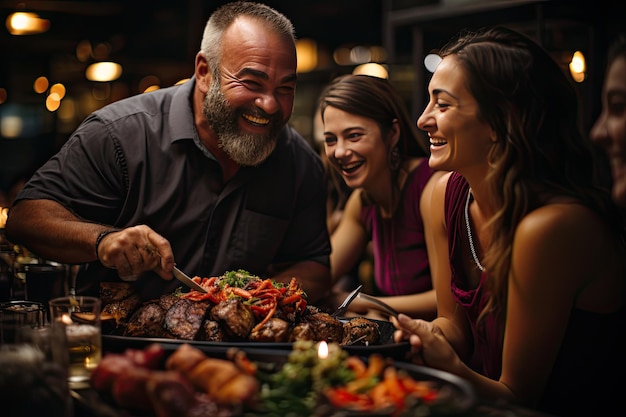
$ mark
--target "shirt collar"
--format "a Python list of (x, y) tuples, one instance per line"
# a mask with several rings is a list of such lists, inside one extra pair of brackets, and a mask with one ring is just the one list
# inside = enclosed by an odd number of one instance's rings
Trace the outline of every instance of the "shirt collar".
[(171, 127), (172, 136), (171, 141), (172, 143), (179, 140), (185, 140), (192, 139), (200, 151), (209, 158), (216, 159), (212, 154), (202, 143), (198, 135), (194, 120), (193, 101), (193, 97), (196, 80), (194, 76), (178, 87), (172, 98), (168, 121)]

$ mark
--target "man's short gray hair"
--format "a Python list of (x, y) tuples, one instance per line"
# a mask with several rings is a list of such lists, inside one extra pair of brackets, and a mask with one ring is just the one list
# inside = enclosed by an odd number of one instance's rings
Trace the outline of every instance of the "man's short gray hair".
[(213, 73), (217, 71), (221, 56), (222, 48), (222, 40), (224, 33), (237, 18), (241, 16), (247, 16), (258, 20), (262, 22), (271, 30), (291, 38), (295, 43), (295, 30), (293, 25), (289, 19), (279, 12), (272, 8), (264, 4), (244, 1), (239, 1), (226, 4), (217, 9), (210, 17), (205, 27), (201, 45), (201, 52), (206, 59)]

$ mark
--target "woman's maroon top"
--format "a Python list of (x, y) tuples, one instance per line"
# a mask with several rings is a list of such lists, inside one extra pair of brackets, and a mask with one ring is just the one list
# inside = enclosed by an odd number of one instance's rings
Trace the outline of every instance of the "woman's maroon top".
[[(573, 308), (564, 338), (542, 398), (537, 408), (552, 415), (566, 417), (612, 415), (617, 410), (625, 408), (622, 398), (626, 391), (626, 305), (618, 311), (604, 315)], [(464, 212), (469, 186), (464, 178), (457, 173), (452, 173), (447, 187), (445, 201), (446, 223), (448, 230), (452, 294), (464, 311), (472, 329), (474, 340), (474, 354), (471, 365), (481, 373), (495, 380), (500, 378), (502, 360), (503, 326), (497, 326), (493, 315), (487, 316), (480, 327), (476, 327), (476, 320), (486, 301), (486, 289), (487, 273), (483, 272), (478, 287), (470, 288), (463, 266), (461, 248), (468, 246), (468, 240)]]

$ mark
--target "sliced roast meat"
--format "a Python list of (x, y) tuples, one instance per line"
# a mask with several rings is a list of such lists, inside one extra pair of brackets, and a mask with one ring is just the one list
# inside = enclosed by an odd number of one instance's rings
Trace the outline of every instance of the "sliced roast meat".
[(164, 326), (166, 330), (172, 334), (175, 338), (185, 340), (194, 340), (198, 332), (205, 317), (209, 301), (198, 302), (183, 298), (179, 298), (167, 311), (165, 315)]
[(312, 323), (304, 321), (298, 323), (294, 326), (292, 330), (289, 338), (289, 342), (293, 342), (303, 340), (316, 340), (315, 329)]
[(125, 322), (132, 314), (141, 304), (140, 296), (135, 294), (128, 297), (118, 301), (114, 301), (104, 305), (102, 311), (102, 315), (105, 316), (113, 317), (117, 323)]
[(172, 338), (173, 336), (165, 330), (164, 325), (166, 311), (160, 307), (157, 303), (149, 302), (138, 309), (131, 317), (124, 331), (124, 336), (145, 337), (163, 337)]
[(232, 340), (246, 340), (252, 329), (256, 323), (254, 315), (251, 311), (242, 301), (240, 297), (235, 297), (220, 302), (212, 308), (209, 315), (212, 320), (218, 322), (227, 337)]
[(380, 339), (380, 332), (379, 325), (373, 321), (363, 317), (354, 317), (343, 323), (343, 339), (341, 344), (346, 345), (351, 345), (355, 344), (360, 345), (374, 345), (379, 343)]
[(170, 294), (166, 294), (162, 296), (158, 299), (158, 303), (161, 308), (165, 311), (169, 310), (180, 298), (178, 295)]
[(136, 293), (136, 289), (134, 287), (132, 283), (126, 282), (101, 282), (100, 285), (100, 296), (103, 305), (105, 305), (114, 302), (118, 302)]
[(201, 327), (199, 331), (197, 339), (202, 341), (206, 341), (219, 342), (223, 341), (225, 337), (223, 332), (218, 322), (207, 318), (203, 322)]
[(279, 343), (286, 342), (289, 340), (291, 329), (290, 323), (280, 318), (272, 317), (258, 330), (250, 332), (249, 339), (252, 342), (268, 342)]
[(302, 323), (309, 323), (312, 329), (314, 335), (312, 339), (307, 339), (317, 341), (324, 340), (330, 343), (331, 342), (341, 343), (343, 339), (343, 323), (339, 320), (327, 313), (323, 312), (318, 312), (316, 313), (303, 316), (301, 320)]

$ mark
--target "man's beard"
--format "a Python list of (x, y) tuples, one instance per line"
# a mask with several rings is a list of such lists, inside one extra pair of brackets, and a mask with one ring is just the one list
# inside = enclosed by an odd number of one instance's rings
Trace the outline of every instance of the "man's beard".
[(233, 161), (242, 166), (256, 166), (262, 163), (275, 149), (279, 132), (284, 126), (280, 112), (276, 115), (270, 116), (259, 110), (247, 111), (249, 115), (270, 119), (271, 128), (268, 135), (247, 133), (241, 130), (238, 124), (239, 112), (231, 108), (227, 100), (221, 91), (219, 82), (213, 81), (204, 99), (203, 110), (204, 115), (218, 139), (218, 145)]

